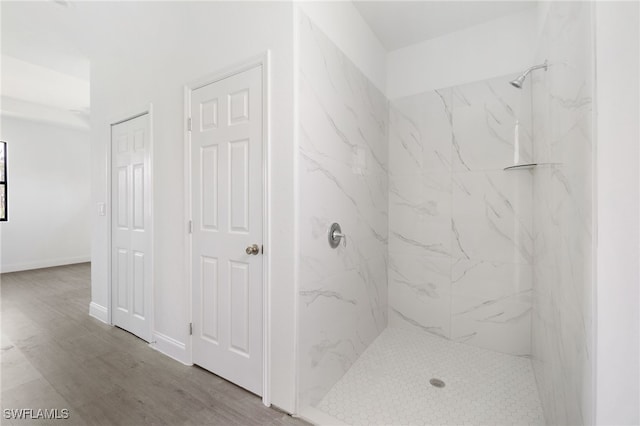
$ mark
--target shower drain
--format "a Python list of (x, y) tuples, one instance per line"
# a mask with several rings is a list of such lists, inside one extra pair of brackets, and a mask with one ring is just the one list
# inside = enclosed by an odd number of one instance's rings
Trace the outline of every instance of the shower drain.
[(429, 381), (431, 385), (438, 388), (442, 388), (445, 387), (445, 383), (441, 380), (436, 378), (433, 378)]

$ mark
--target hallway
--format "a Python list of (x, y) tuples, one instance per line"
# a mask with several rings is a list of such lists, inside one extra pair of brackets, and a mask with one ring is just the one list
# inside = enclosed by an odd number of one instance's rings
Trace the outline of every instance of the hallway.
[(3, 424), (49, 423), (41, 420), (23, 421), (5, 419), (4, 409), (50, 409), (69, 409), (69, 419), (52, 421), (59, 424), (136, 425), (299, 425), (306, 424), (279, 411), (265, 407), (260, 398), (198, 367), (185, 366), (149, 348), (145, 342), (122, 330), (102, 323), (87, 314), (90, 297), (90, 263), (66, 266), (5, 274), (1, 276), (1, 299), (2, 329), (1, 360)]

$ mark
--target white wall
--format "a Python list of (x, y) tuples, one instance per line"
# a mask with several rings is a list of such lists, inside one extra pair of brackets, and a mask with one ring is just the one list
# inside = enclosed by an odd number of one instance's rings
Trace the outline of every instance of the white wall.
[[(291, 4), (271, 2), (109, 2), (105, 3), (76, 3), (76, 8), (93, 27), (86, 37), (92, 37), (91, 62), (92, 138), (92, 203), (110, 202), (107, 187), (107, 154), (110, 141), (110, 123), (153, 103), (154, 243), (154, 334), (157, 347), (186, 363), (190, 362), (190, 341), (187, 327), (190, 320), (190, 290), (185, 275), (185, 242), (187, 218), (184, 213), (184, 153), (183, 86), (189, 82), (271, 50), (271, 183), (274, 190), (271, 200), (271, 246), (265, 255), (272, 263), (270, 300), (272, 304), (272, 361), (271, 366), (272, 402), (286, 410), (294, 410), (294, 335), (295, 313), (294, 309), (293, 238), (292, 228), (294, 207), (293, 182), (293, 21)], [(92, 226), (92, 302), (106, 308), (108, 296), (108, 257), (109, 225), (107, 217), (94, 215)]]
[(535, 7), (522, 12), (504, 17), (463, 30), (409, 46), (389, 53), (387, 59), (387, 74), (386, 93), (388, 98), (392, 100), (401, 97), (432, 90), (459, 85), (522, 71), (532, 65), (533, 56), (535, 51), (535, 36), (537, 32), (537, 11)]
[(387, 52), (351, 1), (307, 1), (303, 2), (295, 2), (298, 6), (356, 66), (380, 91), (385, 92), (387, 71), (386, 62)]
[(89, 212), (90, 190), (90, 136), (88, 131), (60, 127), (49, 124), (9, 117), (3, 115), (1, 119), (0, 139), (8, 143), (8, 221), (0, 224), (2, 239), (2, 253), (1, 266), (2, 272), (7, 272), (89, 261), (90, 252), (90, 222)]
[(597, 268), (597, 384), (596, 425), (640, 425), (639, 401), (640, 363), (639, 338), (640, 329), (639, 272), (639, 175), (638, 170), (640, 133), (638, 119), (640, 115), (638, 78), (640, 74), (639, 59), (639, 47), (640, 8), (637, 2), (598, 2), (595, 6), (596, 38), (597, 172), (597, 205), (598, 227)]

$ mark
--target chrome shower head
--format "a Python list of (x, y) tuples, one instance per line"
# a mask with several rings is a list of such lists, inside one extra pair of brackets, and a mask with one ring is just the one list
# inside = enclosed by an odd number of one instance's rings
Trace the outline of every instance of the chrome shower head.
[(522, 88), (523, 83), (526, 78), (526, 75), (520, 75), (519, 77), (511, 81), (510, 82), (511, 85), (519, 89)]
[(519, 89), (521, 89), (528, 74), (533, 71), (537, 69), (542, 69), (542, 68), (546, 71), (548, 67), (548, 64), (546, 60), (544, 60), (546, 61), (542, 64), (530, 67), (520, 75), (520, 76), (513, 80), (509, 82), (511, 85)]

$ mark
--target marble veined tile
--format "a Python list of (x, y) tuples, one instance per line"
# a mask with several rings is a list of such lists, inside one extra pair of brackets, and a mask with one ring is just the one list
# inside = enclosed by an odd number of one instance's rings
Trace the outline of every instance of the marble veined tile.
[[(388, 140), (389, 104), (385, 97), (304, 14), (300, 14), (299, 75), (299, 150), (298, 154), (300, 256), (299, 275), (299, 398), (301, 406), (317, 403), (386, 326), (388, 319), (388, 285), (387, 274), (388, 252)], [(329, 227), (334, 221), (341, 225), (347, 243), (331, 249), (328, 242)]]
[(515, 73), (470, 83), (453, 87), (452, 90), (452, 110), (463, 109), (474, 106), (484, 105), (497, 103), (502, 105), (507, 115), (516, 116), (520, 105), (520, 101), (527, 102), (527, 98), (522, 95), (522, 89), (517, 89), (508, 83), (520, 74)]
[(389, 262), (389, 297), (390, 325), (410, 329), (416, 329), (443, 337), (450, 337), (450, 320), (451, 268), (450, 259), (445, 257), (428, 257), (402, 254), (391, 252)]
[[(358, 145), (356, 140), (351, 140), (338, 126), (334, 118), (335, 110), (330, 113), (327, 106), (322, 104), (311, 82), (301, 76), (300, 83), (300, 92), (299, 100), (300, 116), (303, 121), (300, 127), (300, 148), (315, 155), (316, 159), (332, 160), (341, 163), (350, 169), (358, 152)], [(326, 139), (327, 135), (331, 135), (333, 142)]]
[(591, 8), (588, 3), (553, 3), (550, 7), (540, 37), (540, 47), (536, 57), (538, 61), (549, 60), (549, 71), (533, 77), (533, 125), (537, 159), (557, 164), (536, 171), (533, 182), (535, 239), (532, 326), (532, 360), (546, 419), (549, 424), (592, 424), (593, 387), (590, 373), (593, 360), (593, 343), (591, 339), (593, 323), (591, 262), (593, 241), (592, 206), (592, 183), (593, 61)]
[(532, 258), (532, 214), (531, 173), (525, 169), (516, 171), (474, 172), (453, 173), (452, 214), (451, 228), (453, 232), (452, 250), (455, 258), (472, 259), (531, 264)]
[(416, 176), (401, 176), (392, 178), (390, 183), (389, 208), (389, 250), (410, 254), (422, 254), (434, 256), (448, 256), (451, 252), (451, 232), (449, 226), (451, 218), (451, 178), (448, 172), (434, 172)]
[[(530, 333), (527, 328), (530, 323), (533, 248), (532, 205), (532, 171), (504, 172), (503, 168), (512, 164), (529, 162), (533, 160), (531, 88), (517, 90), (508, 84), (515, 74), (442, 90), (433, 91), (392, 101), (389, 134), (390, 175), (389, 186), (389, 324), (421, 331), (512, 354), (528, 355)], [(514, 151), (516, 137), (518, 141), (517, 159)]]
[(508, 297), (514, 300), (525, 303), (531, 303), (531, 294), (533, 273), (531, 265), (522, 263), (505, 263), (501, 262), (463, 259), (457, 259), (453, 261), (451, 271), (452, 293), (456, 295), (469, 296), (483, 298), (489, 303)]
[[(388, 101), (349, 60), (306, 16), (302, 15), (300, 29), (300, 105), (301, 109), (300, 118), (307, 117), (312, 118), (311, 122), (306, 123), (309, 131), (314, 131), (309, 139), (331, 155), (332, 151), (337, 150), (346, 155), (346, 161), (351, 161), (349, 155), (355, 155), (361, 163), (363, 154), (357, 150), (364, 150), (369, 161), (367, 165), (370, 171), (388, 173), (388, 145), (387, 141), (388, 123)], [(339, 139), (340, 144), (330, 144), (322, 138), (328, 134), (333, 134)]]
[(484, 298), (460, 296), (454, 295), (452, 299), (451, 336), (452, 340), (465, 343), (499, 352), (522, 356), (529, 356), (531, 352), (530, 328), (531, 324), (531, 303), (522, 303), (509, 296), (503, 299), (489, 301)]
[[(331, 160), (344, 164), (350, 168), (354, 174), (362, 176), (388, 174), (387, 147), (387, 140), (386, 128), (380, 128), (368, 117), (349, 121), (344, 119), (345, 114), (351, 114), (342, 103), (337, 107), (330, 107), (325, 104), (329, 103), (322, 100), (315, 90), (313, 84), (303, 77), (300, 82), (300, 129), (301, 137), (300, 148), (313, 153), (320, 159)], [(375, 130), (366, 131), (375, 125)]]
[(325, 280), (308, 284), (309, 289), (301, 289), (299, 310), (300, 330), (299, 336), (300, 376), (300, 397), (305, 404), (315, 404), (348, 369), (366, 347), (368, 342), (360, 340), (358, 333), (358, 324), (354, 321), (344, 321), (344, 318), (355, 318), (361, 302), (358, 298), (359, 277), (354, 269)]
[[(340, 177), (340, 166), (333, 163), (326, 166), (313, 165), (301, 179), (301, 185), (314, 189), (301, 194), (300, 218), (301, 248), (301, 255), (313, 268), (313, 274), (304, 278), (310, 278), (319, 274), (322, 276), (356, 266), (369, 259), (385, 256), (387, 248), (387, 225), (388, 217), (385, 211), (376, 209), (376, 203), (361, 194), (366, 193), (366, 188), (358, 183)], [(335, 222), (339, 223), (345, 236), (346, 244), (333, 249), (329, 246), (328, 239), (329, 227)], [(348, 170), (344, 169), (342, 173), (349, 174)], [(302, 165), (306, 164), (303, 156)], [(382, 203), (380, 209), (387, 203)]]
[(541, 163), (557, 163), (561, 160), (552, 158), (551, 150), (553, 141), (549, 137), (550, 133), (551, 119), (551, 110), (548, 106), (550, 102), (548, 79), (551, 74), (547, 73), (530, 74), (531, 79), (530, 81), (532, 93), (532, 115), (533, 151), (535, 161)]
[[(507, 83), (517, 75), (510, 75), (491, 80), (459, 86), (453, 89), (453, 170), (458, 171), (467, 171), (501, 169), (513, 164), (515, 159), (520, 163), (528, 163), (532, 161), (532, 135), (530, 122), (530, 88), (518, 90)], [(518, 147), (516, 156), (516, 138)]]
[(532, 301), (532, 270), (531, 265), (459, 259), (452, 264), (452, 339), (500, 352), (518, 355), (528, 355), (530, 351), (530, 332), (527, 331), (530, 324), (530, 313)]
[(443, 89), (435, 91), (427, 92), (393, 101), (390, 108), (389, 152), (391, 167), (390, 172), (392, 176), (412, 175), (426, 171), (433, 172), (451, 171), (451, 162), (453, 131), (452, 98), (452, 89)]
[(424, 150), (421, 119), (426, 115), (425, 113), (424, 106), (420, 97), (410, 97), (399, 104), (393, 103), (390, 108), (389, 133), (389, 150), (390, 176), (411, 175), (418, 175), (422, 173), (424, 164)]
[[(300, 153), (301, 187), (313, 189), (301, 192), (301, 208), (310, 214), (320, 209), (334, 215), (336, 219), (351, 214), (374, 232), (381, 243), (386, 243), (386, 231), (388, 224), (388, 181), (385, 175), (374, 174), (365, 176), (354, 173), (350, 166), (318, 156), (316, 152), (311, 152), (301, 149)], [(356, 236), (354, 232), (355, 227), (351, 226), (349, 231), (352, 237)], [(331, 137), (327, 136), (327, 140), (332, 141)]]
[(425, 112), (425, 116), (422, 121), (422, 129), (424, 152), (424, 161), (423, 159), (424, 170), (428, 172), (451, 170), (452, 164), (452, 160), (454, 133), (453, 90), (446, 88), (424, 93)]
[(300, 336), (301, 390), (307, 402), (313, 404), (347, 371), (351, 364), (368, 345), (386, 326), (386, 293), (381, 292), (386, 288), (376, 288), (376, 283), (368, 279), (367, 275), (360, 272), (360, 267), (340, 272), (320, 281), (310, 282), (299, 293), (300, 301), (299, 312), (302, 332)]

